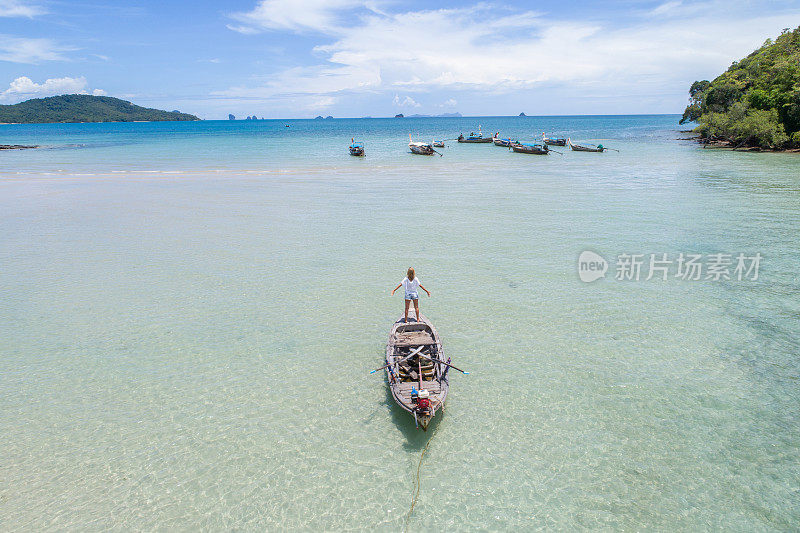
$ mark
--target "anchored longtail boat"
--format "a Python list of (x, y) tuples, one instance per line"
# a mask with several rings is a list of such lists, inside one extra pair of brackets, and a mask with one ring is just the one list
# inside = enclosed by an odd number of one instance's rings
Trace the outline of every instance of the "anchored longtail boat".
[(435, 151), (431, 143), (418, 141), (414, 141), (409, 133), (409, 148), (411, 153), (421, 155), (433, 155), (434, 153), (442, 155)]
[(570, 138), (567, 141), (570, 147), (573, 151), (592, 152), (602, 152), (609, 149), (600, 144), (598, 145), (577, 145), (572, 143)]
[(432, 144), (433, 147), (445, 147), (445, 141), (443, 140), (434, 140)]
[(457, 140), (460, 143), (489, 143), (493, 141), (493, 137), (484, 137), (482, 134), (481, 126), (479, 126), (479, 131), (477, 135), (473, 132), (471, 132), (469, 137), (464, 137), (463, 133), (458, 136)]
[(546, 145), (539, 144), (535, 144), (519, 143), (517, 142), (510, 145), (510, 149), (517, 153), (521, 153), (539, 155), (547, 155), (549, 151)]
[(413, 141), (409, 143), (409, 148), (411, 153), (421, 155), (433, 155), (435, 152), (433, 148), (430, 143), (420, 142), (413, 142)]
[(355, 142), (354, 139), (351, 139), (351, 144), (349, 147), (349, 152), (351, 156), (365, 156), (364, 146), (362, 142)]
[(449, 389), (447, 374), (450, 367), (450, 359), (445, 360), (440, 338), (436, 330), (429, 320), (423, 314), (417, 319), (412, 319), (415, 310), (410, 309), (408, 323), (402, 316), (392, 325), (387, 344), (385, 367), (388, 382), (393, 398), (400, 407), (413, 415), (416, 425), (426, 431), (432, 417), (443, 408)]
[(493, 140), (495, 146), (507, 147), (511, 147), (509, 146), (517, 141), (515, 141), (509, 138), (502, 139), (497, 137), (496, 136)]
[(562, 146), (566, 146), (567, 142), (567, 139), (561, 138), (551, 138), (547, 137), (543, 131), (542, 134), (542, 139), (545, 145)]

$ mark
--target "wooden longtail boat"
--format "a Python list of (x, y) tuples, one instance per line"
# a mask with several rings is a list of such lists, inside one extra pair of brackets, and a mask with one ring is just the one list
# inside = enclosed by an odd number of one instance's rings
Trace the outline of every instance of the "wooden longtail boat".
[(592, 145), (576, 145), (571, 143), (571, 139), (566, 140), (573, 151), (592, 152), (602, 152), (608, 149), (601, 144), (596, 146)]
[(409, 143), (409, 148), (411, 153), (421, 155), (433, 155), (435, 152), (433, 148), (430, 143), (420, 142), (413, 142), (413, 141)]
[(546, 145), (538, 144), (514, 143), (510, 145), (510, 149), (517, 153), (521, 153), (539, 155), (546, 155), (550, 152)]
[(428, 155), (439, 154), (441, 157), (441, 154), (435, 151), (431, 143), (418, 141), (414, 141), (409, 133), (409, 148), (411, 153), (419, 155)]
[(509, 146), (517, 141), (515, 141), (509, 138), (502, 139), (497, 137), (496, 136), (493, 140), (495, 146), (507, 147), (511, 147)]
[(545, 145), (560, 146), (566, 146), (567, 142), (567, 139), (561, 138), (550, 138), (546, 136), (544, 132), (542, 132), (542, 139)]
[(425, 430), (436, 413), (442, 410), (449, 390), (449, 384), (447, 375), (449, 368), (449, 359), (445, 360), (440, 338), (435, 328), (425, 316), (421, 315), (419, 320), (413, 319), (414, 311), (412, 307), (409, 311), (409, 322), (405, 322), (402, 316), (393, 324), (389, 335), (386, 352), (386, 370), (388, 382), (393, 398), (400, 407), (413, 415), (417, 426)]
[(364, 145), (360, 142), (355, 142), (353, 138), (349, 147), (349, 152), (351, 156), (365, 156)]
[(432, 144), (433, 147), (445, 147), (445, 141), (443, 140), (434, 140)]
[(479, 126), (479, 131), (477, 135), (473, 132), (471, 132), (469, 137), (464, 137), (463, 133), (458, 136), (457, 140), (460, 143), (489, 143), (493, 141), (493, 137), (484, 137), (482, 134), (481, 126)]

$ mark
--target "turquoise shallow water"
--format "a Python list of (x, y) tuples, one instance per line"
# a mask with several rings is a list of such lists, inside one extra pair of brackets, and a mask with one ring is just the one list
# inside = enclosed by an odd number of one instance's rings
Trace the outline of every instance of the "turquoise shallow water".
[[(3, 142), (46, 144), (47, 150), (0, 153), (0, 410), (0, 527), (4, 530), (81, 529), (403, 529), (421, 452), (429, 444), (420, 472), (420, 493), (408, 530), (457, 529), (791, 530), (800, 521), (800, 302), (799, 298), (800, 159), (795, 155), (708, 151), (680, 138), (675, 116), (306, 121), (233, 123), (0, 126)], [(433, 295), (421, 307), (439, 328), (447, 354), (471, 375), (451, 374), (451, 396), (434, 432), (423, 434), (392, 403), (381, 376), (367, 373), (381, 364), (388, 327), (402, 310), (402, 300), (388, 295), (411, 263)], [(577, 279), (576, 257), (588, 248), (611, 260), (620, 253), (757, 253), (764, 256), (758, 281), (615, 281), (612, 276), (588, 285)], [(478, 126), (532, 139), (541, 131), (603, 142), (621, 152), (528, 156), (485, 145), (449, 145), (440, 159), (406, 154), (406, 135), (449, 138)], [(364, 160), (345, 155), (352, 134), (367, 143)]]

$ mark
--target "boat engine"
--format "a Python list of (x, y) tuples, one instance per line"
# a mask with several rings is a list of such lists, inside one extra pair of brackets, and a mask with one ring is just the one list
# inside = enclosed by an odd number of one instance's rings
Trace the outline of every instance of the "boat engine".
[(412, 404), (416, 404), (416, 410), (421, 414), (430, 415), (431, 405), (429, 397), (429, 391), (425, 390), (418, 391), (412, 387), (412, 397), (411, 395)]

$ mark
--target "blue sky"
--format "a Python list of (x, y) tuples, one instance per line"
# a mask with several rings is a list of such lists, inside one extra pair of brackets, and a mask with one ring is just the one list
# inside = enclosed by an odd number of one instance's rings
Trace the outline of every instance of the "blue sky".
[(208, 119), (255, 114), (269, 118), (306, 118), (320, 114), (347, 117), (458, 112), (467, 115), (668, 113), (682, 112), (692, 80), (713, 77), (786, 27), (800, 26), (800, 1), (690, 1), (682, 0), (602, 2), (432, 2), (365, 0), (271, 0), (123, 2), (32, 0), (0, 0), (0, 103), (13, 103), (34, 97), (81, 92), (118, 96), (146, 106), (189, 112)]

